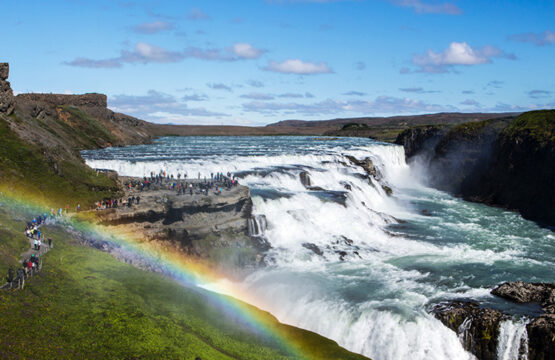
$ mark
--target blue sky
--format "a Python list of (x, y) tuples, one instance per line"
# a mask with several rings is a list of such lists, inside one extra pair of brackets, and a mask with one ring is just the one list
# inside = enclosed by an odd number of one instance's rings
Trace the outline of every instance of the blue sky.
[(285, 119), (324, 119), (347, 117), (413, 114), (449, 111), (503, 112), (555, 107), (555, 1), (326, 0), (158, 1), (86, 1), (82, 0), (16, 1), (3, 0), (3, 20), (0, 24), (2, 34), (0, 60), (10, 62), (10, 80), (15, 92), (104, 93), (108, 95), (110, 108), (151, 121), (163, 123), (261, 125)]

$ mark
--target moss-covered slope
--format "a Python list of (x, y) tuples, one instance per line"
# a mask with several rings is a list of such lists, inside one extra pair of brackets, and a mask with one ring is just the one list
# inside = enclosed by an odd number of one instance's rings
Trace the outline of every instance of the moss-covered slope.
[[(64, 359), (196, 359), (296, 359), (300, 358), (319, 359), (365, 359), (339, 347), (336, 343), (311, 332), (281, 324), (269, 314), (242, 303), (258, 319), (257, 324), (268, 332), (261, 331), (248, 325), (236, 312), (225, 311), (218, 303), (230, 304), (239, 302), (230, 298), (209, 294), (202, 289), (185, 287), (160, 275), (143, 271), (116, 260), (108, 254), (80, 245), (60, 227), (44, 227), (44, 231), (54, 239), (54, 248), (43, 257), (43, 272), (27, 281), (24, 291), (4, 291), (0, 293), (0, 358)], [(24, 221), (6, 220), (13, 217), (13, 210), (10, 215), (0, 211), (0, 222), (12, 232), (24, 225)], [(266, 334), (279, 334), (275, 338)]]

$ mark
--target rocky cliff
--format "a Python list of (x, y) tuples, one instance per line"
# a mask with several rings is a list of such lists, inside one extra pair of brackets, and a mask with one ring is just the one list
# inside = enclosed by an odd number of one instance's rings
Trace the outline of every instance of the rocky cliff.
[(431, 186), (433, 186), (469, 200), (519, 211), (525, 217), (549, 226), (555, 225), (555, 169), (551, 164), (555, 163), (555, 110), (550, 110), (527, 112), (515, 118), (504, 118), (464, 124), (455, 126), (447, 130), (440, 130), (433, 128), (412, 128), (405, 131), (398, 136), (396, 143), (404, 146), (408, 160), (424, 166)]
[(101, 198), (110, 196), (119, 191), (119, 186), (114, 180), (97, 174), (85, 165), (80, 156), (79, 150), (133, 144), (149, 143), (152, 138), (149, 133), (148, 123), (122, 114), (115, 113), (106, 108), (106, 96), (99, 94), (71, 95), (45, 94), (22, 94), (14, 97), (8, 80), (9, 66), (5, 63), (0, 63), (0, 190), (19, 196), (27, 196), (54, 206), (63, 206), (68, 203), (72, 208), (79, 203), (85, 205)]
[[(98, 222), (102, 225), (114, 228), (121, 232), (141, 234), (145, 241), (156, 242), (158, 246), (176, 250), (198, 258), (204, 259), (228, 272), (243, 270), (259, 265), (263, 259), (262, 251), (269, 249), (264, 239), (250, 234), (248, 224), (252, 217), (252, 202), (249, 188), (239, 185), (230, 189), (223, 189), (221, 194), (217, 194), (212, 190), (208, 194), (198, 193), (180, 195), (174, 190), (168, 190), (165, 185), (154, 184), (148, 190), (140, 191), (133, 190), (127, 191), (125, 197), (140, 196), (140, 202), (129, 207), (114, 208), (96, 212)], [(130, 178), (122, 178), (124, 182)]]
[[(519, 354), (518, 359), (541, 360), (550, 360), (555, 359), (555, 284), (537, 283), (510, 282), (499, 285), (490, 292), (494, 295), (515, 303), (538, 303), (542, 309), (542, 313), (538, 315), (531, 315), (521, 321), (527, 322), (525, 331), (519, 339), (511, 339), (519, 342), (515, 344), (514, 352)], [(456, 332), (465, 349), (473, 354), (480, 360), (493, 360), (504, 357), (499, 357), (500, 343), (500, 338), (502, 322), (514, 320), (514, 315), (494, 309), (481, 306), (475, 302), (461, 302), (455, 301), (436, 305), (432, 312), (444, 325)]]
[(3, 113), (7, 115), (11, 115), (15, 107), (15, 103), (13, 93), (10, 84), (7, 80), (9, 76), (9, 63), (0, 63), (0, 113)]

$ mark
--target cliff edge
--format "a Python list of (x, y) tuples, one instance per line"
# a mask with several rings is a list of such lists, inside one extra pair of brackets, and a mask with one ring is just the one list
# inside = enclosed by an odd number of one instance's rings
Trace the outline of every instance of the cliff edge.
[(550, 227), (555, 226), (555, 136), (555, 110), (541, 110), (524, 113), (515, 118), (503, 118), (457, 125), (449, 129), (410, 128), (399, 134), (395, 143), (404, 146), (408, 162), (416, 162), (425, 167), (430, 185), (468, 200), (518, 211), (525, 217)]

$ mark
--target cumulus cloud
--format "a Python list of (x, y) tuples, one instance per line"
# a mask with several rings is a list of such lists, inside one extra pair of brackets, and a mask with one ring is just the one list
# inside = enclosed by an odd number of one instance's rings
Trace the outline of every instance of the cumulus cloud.
[(188, 19), (192, 21), (196, 21), (209, 20), (211, 19), (210, 16), (209, 16), (200, 9), (198, 8), (193, 8), (188, 15), (187, 18)]
[(375, 114), (381, 113), (382, 114), (386, 113), (390, 114), (453, 111), (457, 109), (455, 107), (432, 104), (408, 98), (399, 98), (387, 96), (380, 96), (372, 100), (355, 100), (341, 101), (330, 99), (318, 102), (305, 104), (305, 103), (290, 102), (286, 103), (278, 102), (253, 101), (242, 104), (242, 109), (246, 112), (254, 112), (262, 114), (271, 114), (276, 115), (286, 113), (295, 113), (305, 115), (326, 115), (342, 113)]
[(149, 90), (146, 95), (130, 95), (122, 94), (109, 97), (109, 107), (114, 110), (135, 116), (140, 118), (158, 122), (166, 122), (171, 121), (170, 117), (163, 114), (173, 114), (179, 116), (184, 119), (190, 117), (219, 117), (228, 116), (226, 114), (210, 111), (204, 108), (192, 108), (172, 95), (154, 90)]
[[(485, 46), (481, 48), (473, 48), (465, 42), (452, 42), (447, 49), (439, 53), (429, 49), (425, 54), (415, 54), (413, 57), (413, 63), (418, 66), (417, 72), (436, 73), (442, 73), (449, 72), (455, 66), (468, 66), (491, 63), (493, 57), (501, 57), (511, 59), (515, 59), (514, 55), (505, 53), (493, 46)], [(406, 68), (402, 73), (410, 72)]]
[(438, 14), (455, 15), (459, 15), (463, 13), (461, 9), (455, 4), (446, 2), (440, 3), (436, 1), (430, 2), (431, 1), (415, 0), (391, 0), (391, 2), (401, 7), (411, 8), (414, 12), (422, 14)]
[(132, 51), (123, 50), (121, 53), (120, 61), (126, 63), (159, 63), (168, 63), (177, 62), (183, 59), (184, 55), (180, 52), (167, 50), (144, 42), (137, 43)]
[(282, 62), (272, 61), (263, 70), (287, 74), (306, 75), (321, 74), (332, 73), (333, 72), (328, 66), (325, 62), (316, 63), (310, 62), (305, 62), (301, 60), (297, 59), (290, 59)]
[(264, 53), (264, 50), (258, 49), (251, 45), (246, 43), (238, 43), (223, 50), (215, 48), (210, 49), (206, 49), (195, 47), (190, 47), (186, 48), (181, 51), (172, 51), (144, 42), (138, 42), (132, 50), (122, 50), (119, 57), (104, 59), (92, 59), (81, 57), (75, 59), (64, 64), (72, 66), (94, 68), (117, 68), (121, 67), (126, 63), (140, 63), (144, 64), (151, 63), (167, 63), (178, 62), (187, 58), (191, 58), (209, 61), (234, 61), (254, 59)]
[(240, 58), (247, 59), (256, 59), (266, 52), (266, 50), (256, 48), (248, 43), (237, 43), (232, 46), (231, 52), (235, 55)]
[(152, 34), (160, 32), (174, 29), (174, 24), (166, 21), (158, 20), (158, 21), (143, 23), (136, 26), (133, 29), (134, 32), (142, 34)]
[(215, 90), (221, 90), (231, 92), (233, 91), (231, 87), (222, 83), (208, 83), (207, 86), (212, 89)]
[(550, 45), (555, 43), (555, 32), (547, 30), (541, 33), (526, 33), (511, 35), (509, 38), (510, 40), (529, 43), (535, 44), (537, 46), (543, 46)]

